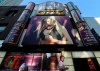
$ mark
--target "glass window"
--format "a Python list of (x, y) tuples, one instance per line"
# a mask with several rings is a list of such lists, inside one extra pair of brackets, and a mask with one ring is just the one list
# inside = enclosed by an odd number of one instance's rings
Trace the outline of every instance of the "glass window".
[(55, 2), (55, 9), (58, 9), (59, 7), (59, 3), (57, 2)]
[(0, 26), (0, 32), (3, 32), (5, 30), (6, 26)]
[(63, 51), (62, 50), (62, 54), (65, 58), (70, 57), (71, 57), (71, 52)]
[(80, 20), (79, 19), (75, 11), (73, 11), (75, 10), (71, 11), (71, 14), (75, 23), (76, 23)]
[(16, 15), (18, 11), (19, 10), (9, 10), (5, 16), (16, 16)]
[(38, 10), (39, 11), (45, 10), (46, 4), (47, 3), (41, 3), (40, 5), (39, 3)]
[(84, 21), (84, 20), (79, 11), (77, 9), (76, 11), (77, 13), (80, 20), (80, 21)]
[(61, 3), (56, 3), (56, 5), (55, 5), (57, 10), (64, 10), (65, 9), (65, 5)]
[(78, 10), (78, 11), (81, 15), (81, 12), (77, 6), (74, 7)]
[(100, 58), (97, 58), (97, 60), (100, 66)]
[(51, 10), (55, 9), (55, 2), (50, 1), (46, 3), (46, 9), (50, 9)]
[(0, 57), (4, 57), (5, 56), (6, 52), (1, 52), (0, 50)]
[(43, 7), (42, 4), (39, 4), (38, 11), (44, 10), (41, 8)]
[(74, 2), (70, 2), (68, 3), (67, 4), (67, 5), (70, 11), (74, 9), (74, 10), (78, 8), (72, 3)]
[(1, 65), (3, 58), (0, 58), (0, 65)]
[(84, 21), (84, 19), (83, 18), (77, 10), (73, 10), (72, 12), (71, 10), (71, 14), (73, 18), (75, 23)]
[(36, 10), (38, 10), (38, 5), (39, 7), (38, 3), (36, 6), (35, 4), (35, 7), (33, 11)]
[(37, 14), (37, 10), (34, 10), (31, 15), (31, 17), (36, 15)]
[(67, 3), (67, 5), (70, 11), (74, 9), (71, 3)]
[(73, 58), (85, 58), (94, 57), (93, 52), (87, 51), (88, 52), (84, 51), (77, 51), (79, 52), (75, 51), (73, 53), (72, 51)]
[(77, 9), (76, 6), (76, 4), (75, 6), (73, 2), (71, 2), (71, 4), (73, 8), (73, 9)]
[(45, 10), (46, 8), (46, 3), (45, 1), (42, 5), (42, 9)]
[(100, 51), (94, 51), (94, 53), (96, 57), (100, 57)]
[(64, 65), (73, 65), (73, 63), (72, 58), (65, 58), (64, 61)]

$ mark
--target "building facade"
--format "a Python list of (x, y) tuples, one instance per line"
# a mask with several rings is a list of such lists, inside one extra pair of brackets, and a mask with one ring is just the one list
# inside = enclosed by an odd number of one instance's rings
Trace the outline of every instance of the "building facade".
[[(42, 29), (39, 30), (35, 29), (39, 27), (44, 28), (41, 26), (36, 24), (42, 23), (43, 20), (47, 20), (50, 19), (50, 21), (52, 24), (54, 20), (57, 27), (58, 25), (59, 30), (56, 29), (58, 28), (53, 25), (48, 27), (54, 27), (50, 29), (54, 30), (51, 32), (55, 34), (51, 34), (52, 36), (54, 35), (53, 39), (55, 39), (56, 37), (57, 41), (53, 43), (56, 44), (60, 44), (75, 45), (77, 47), (84, 46), (99, 45), (100, 37), (100, 32), (98, 31), (99, 30), (99, 26), (98, 26), (98, 30), (96, 30), (95, 26), (92, 26), (93, 27), (95, 28), (91, 28), (91, 24), (92, 23), (88, 20), (92, 18), (85, 18), (81, 16), (81, 13), (77, 6), (72, 3), (73, 2), (69, 2), (66, 4), (64, 4), (56, 2), (48, 1), (50, 2), (47, 2), (39, 4), (33, 4), (35, 3), (31, 4), (27, 5), (27, 6), (25, 10), (19, 18), (17, 18), (16, 22), (20, 23), (21, 25), (20, 21), (21, 19), (21, 23), (23, 20), (25, 24), (26, 23), (28, 22), (28, 23), (25, 29), (23, 30), (27, 29), (26, 34), (25, 32), (23, 36), (19, 36), (21, 34), (23, 34), (23, 32), (18, 33), (18, 40), (13, 38), (15, 38), (17, 37), (13, 35), (15, 34), (12, 34), (11, 35), (10, 32), (7, 33), (9, 33), (10, 35), (7, 36), (5, 40), (4, 44), (6, 43), (7, 45), (7, 43), (11, 45), (15, 44), (17, 47), (19, 43), (20, 45), (24, 46), (29, 45), (40, 44), (40, 41), (42, 45), (41, 39), (42, 41), (43, 39), (45, 43), (45, 38), (48, 37), (44, 35), (48, 35), (49, 38), (49, 34), (44, 34), (44, 31), (40, 32)], [(16, 16), (17, 9), (16, 11), (12, 12), (14, 11), (10, 11), (6, 14), (9, 14), (11, 12), (10, 16), (15, 14)], [(1, 11), (1, 15), (3, 15), (4, 12)], [(26, 10), (28, 8), (30, 10), (29, 12)], [(1, 30), (5, 28), (4, 26), (2, 29), (1, 27)], [(65, 41), (61, 41), (64, 39), (65, 37)], [(42, 32), (43, 34), (41, 38), (41, 36)], [(17, 33), (16, 31), (16, 33), (14, 32), (16, 35)], [(35, 24), (32, 23), (36, 22), (35, 23)], [(31, 26), (31, 27), (28, 26), (32, 25)], [(43, 29), (46, 30), (46, 29), (47, 28)], [(13, 31), (12, 29), (11, 33)], [(53, 32), (56, 31), (56, 33)], [(48, 45), (50, 43), (49, 41)], [(59, 36), (56, 35), (58, 34)], [(5, 12), (7, 12), (6, 10)], [(26, 12), (26, 16), (25, 14)], [(37, 17), (37, 21), (36, 19)], [(93, 19), (92, 21), (94, 21)], [(44, 27), (46, 27), (45, 25)], [(94, 34), (95, 32), (95, 36)], [(16, 42), (14, 41), (16, 40)], [(46, 24), (46, 21), (45, 22)], [(94, 23), (95, 25), (95, 22)], [(15, 26), (16, 28), (16, 25)], [(33, 32), (34, 31), (36, 32)], [(64, 42), (66, 43), (63, 43)]]
[(20, 3), (24, 0), (1, 0), (0, 5), (1, 6), (16, 6), (20, 5)]
[(90, 28), (90, 29), (99, 43), (100, 45), (100, 30), (99, 32), (100, 28), (99, 29), (100, 25), (100, 18), (98, 17), (84, 17), (84, 18), (89, 26)]
[(36, 4), (32, 2), (25, 6), (1, 6), (0, 9), (0, 41), (1, 45), (0, 52), (0, 71), (20, 71), (21, 68), (24, 64), (24, 69), (26, 69), (26, 71), (100, 71), (100, 47), (99, 49), (100, 41), (100, 18), (87, 17), (83, 17), (81, 16), (81, 12), (76, 5), (72, 2), (68, 2), (67, 4), (63, 4), (58, 2), (49, 1), (40, 4)]
[(13, 26), (16, 21), (20, 16), (25, 8), (25, 6), (1, 6), (0, 9), (0, 40), (1, 40), (0, 44), (2, 44), (2, 43), (5, 39), (11, 30)]

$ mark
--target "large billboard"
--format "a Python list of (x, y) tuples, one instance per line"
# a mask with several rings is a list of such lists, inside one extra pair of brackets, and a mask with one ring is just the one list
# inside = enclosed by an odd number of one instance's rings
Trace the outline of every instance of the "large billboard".
[(73, 30), (74, 30), (71, 24), (69, 17), (63, 16), (33, 16), (29, 24), (25, 35), (23, 40), (22, 45), (27, 45), (42, 44), (78, 44), (76, 40), (78, 39), (73, 35)]

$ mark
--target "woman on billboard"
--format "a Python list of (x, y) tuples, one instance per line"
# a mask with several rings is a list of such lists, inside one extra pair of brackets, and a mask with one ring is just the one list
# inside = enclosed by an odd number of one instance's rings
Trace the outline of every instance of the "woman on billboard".
[[(36, 30), (37, 30), (39, 40), (39, 44), (67, 44), (67, 38), (65, 36), (63, 31), (61, 31), (62, 27), (58, 22), (57, 21), (55, 18), (56, 17), (47, 17), (37, 23), (40, 24), (38, 26)], [(60, 25), (61, 27), (59, 27)]]

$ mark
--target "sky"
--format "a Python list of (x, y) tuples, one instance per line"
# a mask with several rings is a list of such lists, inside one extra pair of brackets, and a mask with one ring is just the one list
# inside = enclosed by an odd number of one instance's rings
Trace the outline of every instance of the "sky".
[(100, 17), (100, 0), (25, 0), (20, 4), (22, 5), (26, 5), (31, 1), (35, 3), (36, 4), (42, 3), (48, 1), (54, 1), (59, 2), (65, 4), (68, 2), (73, 2), (76, 6), (77, 4), (77, 6), (80, 10), (82, 14), (83, 17)]

